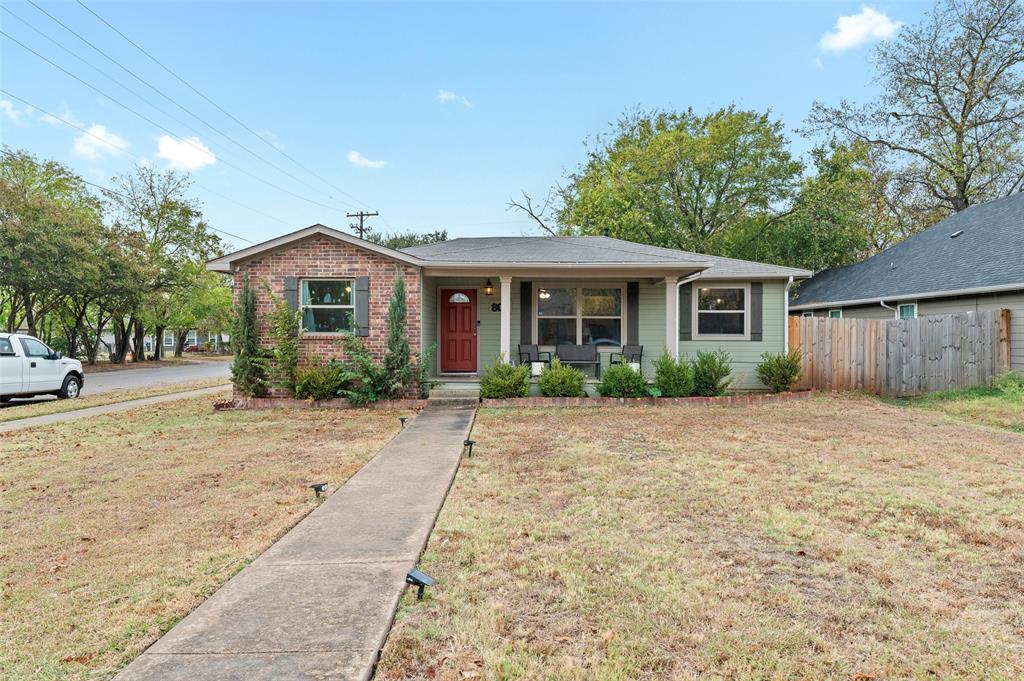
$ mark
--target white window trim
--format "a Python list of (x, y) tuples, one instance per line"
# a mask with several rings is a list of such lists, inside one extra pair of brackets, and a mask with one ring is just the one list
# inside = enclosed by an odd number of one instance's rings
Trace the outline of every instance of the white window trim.
[[(843, 318), (843, 312), (842, 308), (834, 308), (828, 310), (828, 314), (829, 318)], [(838, 312), (838, 316), (833, 316), (834, 312)]]
[(175, 341), (175, 335), (173, 329), (165, 329), (163, 333), (162, 343), (163, 347), (174, 347)]
[[(742, 341), (749, 341), (751, 334), (751, 287), (749, 283), (703, 281), (698, 279), (693, 284), (691, 294), (691, 324), (693, 340)], [(744, 289), (744, 334), (699, 334), (698, 315), (700, 311), (698, 308), (699, 292), (703, 288)], [(705, 311), (714, 314), (714, 311)], [(734, 313), (738, 311), (728, 311)]]
[(895, 309), (894, 315), (897, 320), (903, 319), (900, 314), (900, 309), (905, 306), (912, 306), (914, 310), (914, 316), (909, 319), (914, 319), (918, 318), (918, 304), (916, 300), (912, 302), (901, 302), (896, 304)]
[(813, 311), (811, 310), (806, 310), (802, 312), (800, 316), (803, 317), (814, 317)]
[[(298, 288), (297, 293), (300, 316), (299, 326), (303, 334), (307, 336), (325, 337), (349, 335), (355, 331), (356, 323), (355, 314), (355, 278), (349, 277), (317, 277), (299, 279), (297, 283)], [(317, 281), (340, 282), (348, 282), (352, 288), (351, 295), (352, 305), (303, 305), (303, 282), (315, 282)], [(304, 324), (304, 312), (305, 308), (316, 309), (352, 309), (353, 329), (336, 331), (318, 331), (314, 329), (305, 329)]]
[[(537, 298), (540, 289), (549, 288), (576, 288), (576, 316), (544, 316), (543, 319), (577, 319), (575, 344), (582, 345), (583, 319), (621, 319), (620, 337), (621, 344), (617, 346), (606, 345), (596, 346), (599, 352), (621, 352), (628, 328), (627, 323), (628, 308), (627, 295), (628, 287), (625, 281), (597, 282), (588, 281), (579, 283), (569, 282), (536, 283), (533, 288), (532, 315), (532, 334), (533, 342), (539, 344), (539, 306)], [(583, 315), (582, 304), (582, 288), (615, 288), (620, 289), (621, 316), (609, 316)], [(555, 348), (555, 345), (540, 345), (545, 348)]]

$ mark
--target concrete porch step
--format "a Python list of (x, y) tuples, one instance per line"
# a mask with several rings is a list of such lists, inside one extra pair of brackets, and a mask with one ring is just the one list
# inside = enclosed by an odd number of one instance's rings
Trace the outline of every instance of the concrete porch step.
[(429, 398), (471, 398), (478, 399), (480, 394), (480, 390), (478, 386), (467, 386), (464, 388), (454, 388), (450, 387), (440, 388), (435, 388), (430, 391)]
[(477, 407), (479, 403), (479, 396), (454, 397), (436, 396), (432, 394), (427, 401), (427, 406), (440, 406), (456, 408), (467, 408), (472, 409)]

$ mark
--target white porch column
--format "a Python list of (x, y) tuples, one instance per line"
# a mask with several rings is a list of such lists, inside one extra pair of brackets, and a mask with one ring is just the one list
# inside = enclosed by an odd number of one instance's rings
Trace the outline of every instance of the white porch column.
[(678, 276), (665, 276), (665, 289), (666, 293), (665, 302), (666, 323), (665, 344), (668, 351), (672, 357), (678, 359), (679, 348), (678, 291)]
[(509, 275), (499, 276), (500, 288), (500, 351), (503, 355), (504, 361), (511, 363), (512, 358), (511, 347), (511, 299), (512, 277)]

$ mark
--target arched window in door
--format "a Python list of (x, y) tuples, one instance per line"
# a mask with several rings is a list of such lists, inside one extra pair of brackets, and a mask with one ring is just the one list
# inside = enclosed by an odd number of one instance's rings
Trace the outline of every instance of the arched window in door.
[(471, 302), (469, 297), (465, 293), (459, 292), (454, 292), (449, 298), (449, 303), (458, 304), (465, 304)]

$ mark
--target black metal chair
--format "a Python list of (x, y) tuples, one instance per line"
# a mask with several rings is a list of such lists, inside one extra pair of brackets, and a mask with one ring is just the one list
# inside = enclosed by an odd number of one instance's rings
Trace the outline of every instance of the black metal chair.
[(601, 364), (597, 346), (593, 345), (577, 345), (561, 344), (556, 346), (556, 350), (555, 354), (562, 364), (571, 365), (593, 365), (595, 369), (595, 377), (600, 379)]
[(542, 362), (550, 366), (551, 358), (551, 351), (539, 351), (539, 345), (519, 344), (518, 346), (519, 362), (522, 364), (528, 364), (534, 362)]
[(624, 345), (621, 352), (610, 353), (610, 364), (614, 364), (617, 357), (619, 363), (637, 363), (642, 364), (643, 349), (643, 345)]

